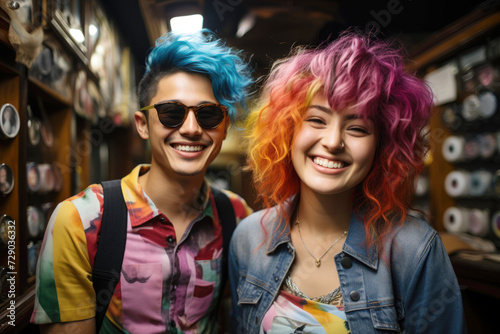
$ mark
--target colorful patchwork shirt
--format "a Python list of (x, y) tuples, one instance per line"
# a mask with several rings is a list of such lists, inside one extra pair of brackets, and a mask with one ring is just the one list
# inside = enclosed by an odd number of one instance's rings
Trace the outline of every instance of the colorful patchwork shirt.
[[(177, 238), (173, 225), (159, 210), (142, 189), (137, 178), (150, 169), (148, 165), (139, 165), (129, 175), (122, 179), (121, 184), (128, 211), (127, 238), (121, 276), (107, 311), (100, 333), (214, 333), (217, 329), (216, 316), (216, 304), (220, 293), (222, 248), (222, 231), (212, 194), (205, 182), (202, 189), (205, 199), (202, 213), (190, 223), (183, 236)], [(92, 286), (91, 273), (97, 247), (96, 240), (100, 230), (103, 202), (101, 185), (92, 185), (80, 193), (60, 203), (55, 210), (48, 224), (37, 266), (35, 303), (31, 321), (38, 324), (84, 320), (95, 316), (95, 293)], [(232, 193), (224, 191), (229, 197), (233, 206), (237, 222), (252, 212), (244, 200)]]

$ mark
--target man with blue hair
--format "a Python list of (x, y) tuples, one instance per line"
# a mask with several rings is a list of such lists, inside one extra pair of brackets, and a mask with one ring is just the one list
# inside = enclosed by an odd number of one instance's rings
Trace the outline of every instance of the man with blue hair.
[[(251, 83), (249, 67), (237, 52), (206, 32), (188, 36), (168, 34), (159, 39), (147, 58), (145, 74), (140, 83), (138, 92), (141, 109), (133, 115), (140, 138), (150, 141), (152, 155), (151, 164), (138, 166), (119, 183), (126, 204), (127, 226), (122, 264), (119, 279), (101, 325), (96, 315), (96, 293), (93, 288), (92, 271), (95, 262), (104, 206), (102, 184), (93, 184), (79, 194), (60, 203), (54, 211), (47, 228), (37, 267), (36, 300), (31, 322), (40, 324), (41, 333), (214, 333), (218, 331), (217, 311), (226, 273), (223, 269), (223, 228), (226, 217), (217, 210), (219, 206), (205, 178), (206, 169), (219, 153), (231, 119), (235, 117), (237, 105), (243, 105)], [(240, 197), (224, 190), (231, 207), (232, 221), (239, 221), (252, 211)]]

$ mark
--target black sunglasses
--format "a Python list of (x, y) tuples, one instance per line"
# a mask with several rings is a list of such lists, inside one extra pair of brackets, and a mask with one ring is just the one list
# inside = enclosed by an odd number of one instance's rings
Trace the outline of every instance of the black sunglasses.
[(186, 118), (190, 109), (193, 109), (197, 121), (200, 126), (205, 129), (215, 129), (221, 124), (228, 111), (227, 107), (219, 104), (211, 103), (207, 103), (196, 106), (187, 106), (182, 103), (173, 101), (164, 102), (141, 108), (140, 111), (145, 111), (153, 108), (157, 110), (159, 121), (166, 127), (174, 128), (182, 125)]

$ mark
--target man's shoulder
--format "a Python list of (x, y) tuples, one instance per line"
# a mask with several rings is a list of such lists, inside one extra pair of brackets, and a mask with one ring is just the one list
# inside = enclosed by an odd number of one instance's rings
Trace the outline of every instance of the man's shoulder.
[(72, 196), (65, 200), (72, 203), (78, 208), (82, 206), (87, 207), (90, 205), (94, 205), (98, 204), (102, 208), (103, 189), (101, 184), (91, 184), (86, 188), (78, 193)]
[(92, 184), (77, 194), (64, 200), (59, 204), (55, 213), (58, 222), (68, 226), (68, 222), (63, 222), (70, 218), (74, 221), (80, 221), (84, 230), (88, 230), (95, 222), (100, 220), (103, 207), (103, 203), (102, 186), (99, 184)]

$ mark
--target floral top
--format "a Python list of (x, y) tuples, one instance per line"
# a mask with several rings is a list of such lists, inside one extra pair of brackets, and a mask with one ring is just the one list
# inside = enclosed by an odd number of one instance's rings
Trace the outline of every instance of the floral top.
[(350, 332), (343, 306), (338, 306), (321, 303), (296, 296), (286, 291), (282, 290), (265, 315), (262, 322), (260, 333), (265, 334), (289, 333), (334, 334), (346, 334)]

